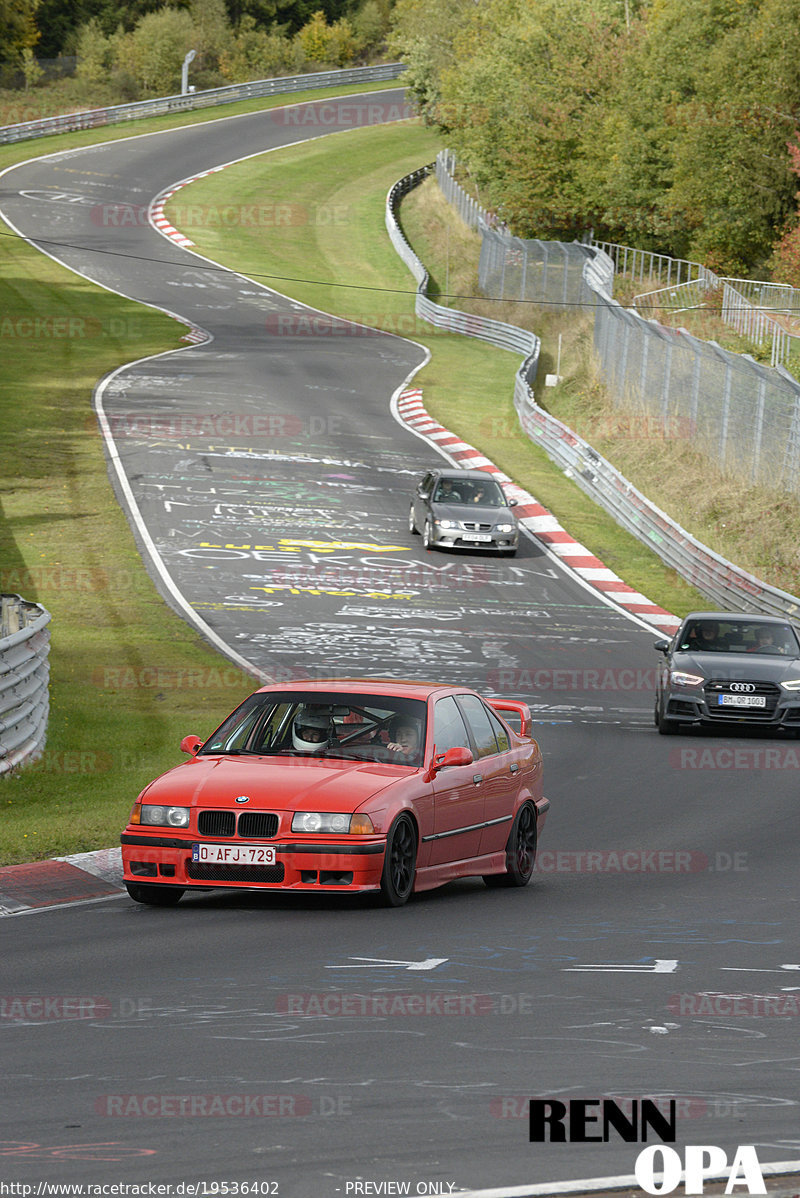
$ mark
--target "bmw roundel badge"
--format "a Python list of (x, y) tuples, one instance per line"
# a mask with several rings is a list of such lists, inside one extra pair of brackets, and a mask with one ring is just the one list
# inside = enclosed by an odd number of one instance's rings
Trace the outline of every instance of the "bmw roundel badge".
[(244, 795), (240, 795), (235, 798), (235, 803), (246, 803), (250, 801), (250, 796)]

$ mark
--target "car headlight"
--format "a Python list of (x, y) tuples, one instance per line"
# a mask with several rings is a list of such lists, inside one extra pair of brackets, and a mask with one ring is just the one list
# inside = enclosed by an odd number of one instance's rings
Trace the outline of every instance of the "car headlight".
[(674, 670), (670, 672), (670, 679), (672, 683), (678, 686), (699, 686), (705, 681), (704, 677), (681, 671)]
[(785, 689), (791, 691), (796, 691), (800, 690), (800, 677), (795, 679), (784, 680), (780, 685)]
[(292, 816), (292, 832), (346, 834), (369, 834), (374, 832), (374, 827), (369, 816), (361, 814), (318, 812), (297, 812)]
[(437, 519), (433, 522), (441, 528), (445, 529), (449, 529), (456, 528), (457, 526), (456, 522), (452, 520), (448, 519)]
[(139, 823), (148, 825), (165, 826), (180, 828), (188, 827), (190, 819), (190, 808), (183, 807), (149, 804), (142, 804)]
[(513, 531), (513, 525), (509, 523), (504, 523), (496, 525), (496, 531), (502, 533), (509, 533)]

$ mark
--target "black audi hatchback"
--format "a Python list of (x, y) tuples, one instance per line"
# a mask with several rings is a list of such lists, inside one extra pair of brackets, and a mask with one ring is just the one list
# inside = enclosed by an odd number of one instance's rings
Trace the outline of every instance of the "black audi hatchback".
[(737, 724), (800, 731), (800, 641), (797, 630), (787, 621), (771, 616), (724, 612), (690, 612), (671, 641), (659, 639), (653, 647), (663, 656), (658, 672), (654, 722), (662, 735), (673, 734), (690, 725), (722, 728)]

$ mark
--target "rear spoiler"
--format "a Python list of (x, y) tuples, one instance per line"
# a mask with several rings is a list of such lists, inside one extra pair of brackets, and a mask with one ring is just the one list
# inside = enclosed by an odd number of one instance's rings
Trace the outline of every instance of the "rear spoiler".
[(506, 717), (510, 726), (522, 736), (526, 737), (531, 735), (532, 719), (530, 709), (526, 703), (520, 701), (501, 699), (488, 699), (489, 705), (500, 713), (507, 713), (517, 717), (519, 724), (519, 730), (516, 726), (517, 720)]

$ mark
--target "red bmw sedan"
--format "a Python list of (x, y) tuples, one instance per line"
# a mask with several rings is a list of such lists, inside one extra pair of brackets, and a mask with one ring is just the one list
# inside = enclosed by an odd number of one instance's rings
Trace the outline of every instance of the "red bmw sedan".
[(488, 886), (525, 886), (530, 879), (549, 802), (542, 795), (542, 752), (530, 734), (531, 714), (524, 702), (483, 698), (470, 689), (408, 682), (336, 680), (267, 686), (248, 697), (206, 741), (187, 735), (180, 746), (191, 758), (157, 778), (140, 793), (121, 838), (125, 884), (136, 902), (162, 906), (175, 904), (187, 889), (243, 889), (345, 893), (376, 892), (387, 906), (401, 906), (415, 893), (467, 876), (482, 876)]

